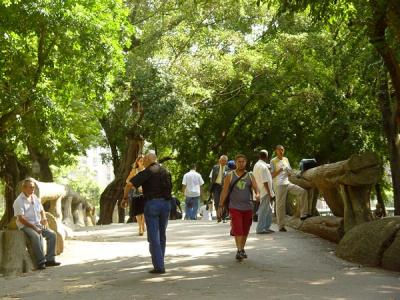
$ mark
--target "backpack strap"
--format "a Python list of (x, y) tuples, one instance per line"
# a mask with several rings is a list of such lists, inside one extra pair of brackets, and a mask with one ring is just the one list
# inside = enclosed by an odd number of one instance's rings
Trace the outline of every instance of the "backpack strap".
[[(229, 198), (231, 193), (232, 192), (234, 187), (238, 182), (241, 179), (247, 174), (247, 171), (246, 171), (234, 181), (232, 185), (231, 183), (230, 186), (228, 193), (225, 200), (224, 205), (227, 209), (228, 208), (230, 200)], [(233, 177), (233, 172), (232, 172), (230, 180), (230, 184), (232, 181)]]

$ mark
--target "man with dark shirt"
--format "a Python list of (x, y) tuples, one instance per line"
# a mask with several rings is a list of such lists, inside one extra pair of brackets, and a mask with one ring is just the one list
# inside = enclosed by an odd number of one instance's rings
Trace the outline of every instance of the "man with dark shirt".
[(164, 260), (166, 244), (166, 231), (171, 205), (170, 201), (172, 197), (171, 194), (172, 186), (170, 173), (157, 162), (157, 156), (153, 153), (149, 153), (144, 156), (143, 162), (145, 169), (132, 178), (128, 184), (124, 187), (124, 197), (122, 203), (123, 207), (128, 205), (128, 193), (131, 188), (136, 188), (142, 187), (145, 200), (144, 212), (147, 229), (147, 234), (152, 261), (154, 269), (148, 272), (155, 274), (161, 274), (165, 273)]
[[(210, 188), (210, 194), (211, 192), (214, 200), (214, 202), (215, 210), (218, 211), (220, 199), (220, 195), (222, 190), (222, 186), (224, 181), (225, 176), (229, 170), (227, 165), (228, 159), (229, 158), (225, 155), (221, 155), (219, 159), (219, 163), (214, 166), (213, 167), (211, 171), (209, 176), (211, 181)], [(217, 218), (219, 223), (222, 219), (223, 220), (225, 224), (225, 215), (224, 215), (220, 217), (222, 218)]]

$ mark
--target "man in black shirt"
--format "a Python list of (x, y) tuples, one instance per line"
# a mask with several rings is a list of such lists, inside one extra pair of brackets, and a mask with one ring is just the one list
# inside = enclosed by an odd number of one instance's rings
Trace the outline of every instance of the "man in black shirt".
[(128, 193), (131, 188), (137, 188), (142, 186), (145, 201), (144, 212), (147, 229), (148, 242), (154, 268), (150, 273), (157, 274), (161, 274), (165, 273), (164, 260), (166, 241), (166, 231), (171, 204), (170, 205), (172, 185), (170, 173), (157, 162), (157, 156), (153, 153), (149, 153), (144, 156), (143, 162), (145, 169), (132, 178), (129, 183), (125, 186), (124, 193), (124, 197), (122, 203), (123, 207), (127, 205)]
[[(214, 201), (215, 210), (218, 211), (220, 198), (220, 195), (222, 191), (222, 188), (225, 176), (229, 170), (227, 165), (228, 159), (229, 158), (225, 155), (221, 155), (219, 159), (219, 163), (212, 168), (210, 175), (211, 182), (210, 187), (210, 193), (212, 194)], [(222, 219), (223, 220), (225, 224), (225, 215), (223, 215), (222, 218), (217, 218), (219, 223)]]

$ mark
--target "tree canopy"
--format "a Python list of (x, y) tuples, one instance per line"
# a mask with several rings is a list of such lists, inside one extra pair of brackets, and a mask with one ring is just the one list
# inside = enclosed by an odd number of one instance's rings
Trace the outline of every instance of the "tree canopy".
[(257, 149), (264, 148), (272, 152), (276, 144), (284, 144), (294, 166), (303, 157), (316, 157), (320, 164), (348, 158), (349, 154), (370, 151), (378, 153), (383, 162), (391, 162), (393, 174), (400, 163), (398, 146), (393, 141), (398, 140), (399, 127), (396, 117), (400, 101), (398, 77), (400, 54), (399, 24), (400, 9), (396, 1), (343, 0), (339, 1), (247, 0), (208, 1), (204, 0), (49, 1), (2, 1), (0, 5), (0, 99), (1, 103), (0, 118), (2, 179), (7, 175), (6, 161), (11, 156), (16, 157), (21, 169), (28, 168), (33, 159), (57, 166), (70, 164), (74, 156), (83, 152), (92, 144), (102, 144), (110, 147), (116, 175), (127, 171), (119, 168), (134, 158), (127, 159), (129, 139), (144, 139), (163, 157), (174, 158), (166, 163), (173, 169), (178, 191), (181, 177), (191, 163), (196, 162), (203, 177), (207, 177), (211, 166), (222, 153), (231, 157), (240, 152), (254, 160)]

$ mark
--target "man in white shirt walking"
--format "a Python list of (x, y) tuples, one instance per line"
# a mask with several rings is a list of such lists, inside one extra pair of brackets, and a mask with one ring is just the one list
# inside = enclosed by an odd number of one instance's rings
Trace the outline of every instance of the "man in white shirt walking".
[(274, 231), (270, 229), (272, 221), (272, 216), (271, 199), (275, 196), (272, 187), (272, 178), (271, 174), (269, 170), (269, 165), (267, 164), (268, 154), (268, 150), (261, 150), (259, 153), (259, 159), (254, 166), (253, 170), (253, 174), (256, 180), (258, 188), (260, 191), (260, 205), (257, 212), (258, 216), (258, 221), (256, 229), (256, 234), (264, 234), (273, 233)]
[(185, 196), (185, 220), (197, 220), (197, 213), (201, 192), (201, 187), (204, 183), (202, 177), (196, 170), (196, 166), (197, 165), (193, 164), (190, 171), (185, 174), (182, 181), (183, 188), (183, 192)]

